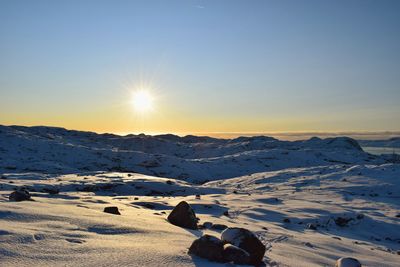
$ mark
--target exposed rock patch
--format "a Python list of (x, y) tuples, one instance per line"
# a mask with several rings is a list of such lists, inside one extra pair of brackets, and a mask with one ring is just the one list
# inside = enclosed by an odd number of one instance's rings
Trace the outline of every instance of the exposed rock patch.
[(111, 207), (105, 207), (104, 210), (105, 213), (108, 213), (116, 215), (121, 215), (121, 213), (119, 211), (118, 207), (114, 206), (109, 206)]

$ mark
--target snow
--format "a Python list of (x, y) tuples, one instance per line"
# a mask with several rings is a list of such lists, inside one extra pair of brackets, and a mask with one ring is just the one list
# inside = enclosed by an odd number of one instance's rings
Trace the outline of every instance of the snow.
[(221, 236), (221, 240), (222, 240), (225, 242), (232, 244), (237, 247), (239, 247), (239, 246), (242, 241), (242, 237), (240, 230), (237, 228), (228, 228), (222, 232)]
[[(72, 131), (59, 128), (42, 127), (0, 126), (0, 266), (219, 266), (227, 266), (188, 255), (187, 251), (192, 242), (203, 234), (221, 237), (221, 231), (213, 229), (189, 230), (169, 224), (166, 218), (175, 205), (184, 200), (191, 204), (201, 222), (205, 222), (249, 229), (266, 245), (267, 251), (264, 259), (268, 266), (333, 266), (340, 257), (355, 257), (365, 266), (398, 266), (400, 249), (400, 164), (364, 152), (353, 139), (345, 138), (312, 139), (305, 141), (288, 142), (266, 137), (245, 137), (233, 139), (219, 139), (204, 137), (164, 135), (160, 136), (131, 135), (123, 137), (114, 135)], [(34, 201), (10, 202), (7, 197), (16, 188), (28, 188)], [(106, 206), (117, 206), (122, 215), (103, 213)], [(309, 229), (308, 224), (316, 225), (316, 230)], [(59, 190), (59, 194), (50, 194), (55, 190)]]

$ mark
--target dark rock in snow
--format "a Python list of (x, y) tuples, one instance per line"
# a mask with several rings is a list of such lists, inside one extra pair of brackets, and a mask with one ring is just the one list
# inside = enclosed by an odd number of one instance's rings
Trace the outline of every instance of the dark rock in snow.
[(306, 246), (312, 248), (314, 248), (314, 244), (313, 246), (310, 242), (307, 242), (303, 244)]
[(11, 201), (15, 201), (19, 202), (20, 201), (24, 201), (31, 200), (31, 196), (29, 192), (27, 190), (23, 189), (18, 189), (10, 194), (9, 199)]
[(363, 266), (361, 264), (357, 259), (348, 257), (346, 258), (341, 258), (336, 261), (335, 267), (359, 267)]
[(222, 241), (228, 243), (232, 244), (244, 250), (250, 254), (250, 264), (257, 265), (261, 265), (266, 249), (265, 245), (250, 231), (246, 229), (233, 227), (234, 228), (228, 228), (222, 232), (221, 237)]
[(189, 254), (192, 254), (212, 261), (219, 262), (225, 262), (223, 255), (224, 247), (224, 245), (222, 241), (216, 237), (209, 235), (206, 234), (201, 237), (193, 242), (189, 249)]
[(230, 244), (226, 244), (224, 247), (223, 254), (224, 259), (228, 262), (232, 262), (235, 264), (249, 264), (251, 260), (250, 255), (249, 253), (244, 250), (240, 248)]
[(118, 207), (114, 206), (109, 206), (111, 207), (106, 207), (104, 208), (104, 212), (107, 213), (118, 215), (121, 215), (118, 209)]
[(185, 228), (192, 229), (197, 229), (197, 219), (194, 211), (190, 205), (185, 201), (181, 201), (172, 211), (169, 215), (168, 217), (168, 221), (172, 224)]

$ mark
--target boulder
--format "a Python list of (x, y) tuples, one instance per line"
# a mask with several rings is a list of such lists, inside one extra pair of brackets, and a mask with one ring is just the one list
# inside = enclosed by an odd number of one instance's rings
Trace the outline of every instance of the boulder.
[(233, 227), (232, 228), (228, 228), (221, 233), (221, 238), (224, 243), (229, 243), (244, 250), (250, 254), (250, 264), (257, 265), (261, 265), (266, 249), (265, 245), (250, 231), (246, 229)]
[(228, 262), (232, 262), (235, 264), (241, 264), (246, 265), (244, 264), (249, 264), (251, 260), (250, 255), (249, 253), (244, 250), (240, 248), (230, 244), (225, 244), (227, 245), (224, 245), (223, 255), (224, 259)]
[(207, 259), (211, 261), (220, 262), (226, 262), (224, 259), (223, 253), (224, 249), (224, 245), (222, 241), (216, 237), (206, 234), (201, 237), (193, 242), (189, 249), (189, 254), (191, 254)]
[(197, 224), (197, 219), (194, 211), (190, 205), (185, 201), (181, 201), (172, 211), (167, 218), (170, 223), (180, 227), (191, 229), (195, 229), (194, 230), (198, 229)]
[(114, 206), (108, 206), (110, 207), (105, 207), (104, 210), (105, 213), (108, 213), (117, 215), (121, 215), (119, 211), (118, 207)]
[(338, 259), (336, 262), (335, 267), (360, 267), (362, 266), (360, 262), (357, 259), (349, 257), (345, 257)]
[(11, 201), (15, 201), (19, 202), (20, 201), (24, 201), (31, 200), (31, 196), (29, 192), (27, 190), (23, 189), (19, 189), (15, 191), (14, 191), (10, 194), (9, 199)]

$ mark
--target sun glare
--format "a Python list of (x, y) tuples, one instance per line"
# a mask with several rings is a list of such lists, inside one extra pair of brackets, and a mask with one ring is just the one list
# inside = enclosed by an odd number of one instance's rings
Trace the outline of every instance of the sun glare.
[(132, 98), (132, 103), (135, 110), (142, 113), (145, 112), (151, 111), (153, 108), (153, 98), (149, 92), (145, 90), (141, 90), (134, 92)]

